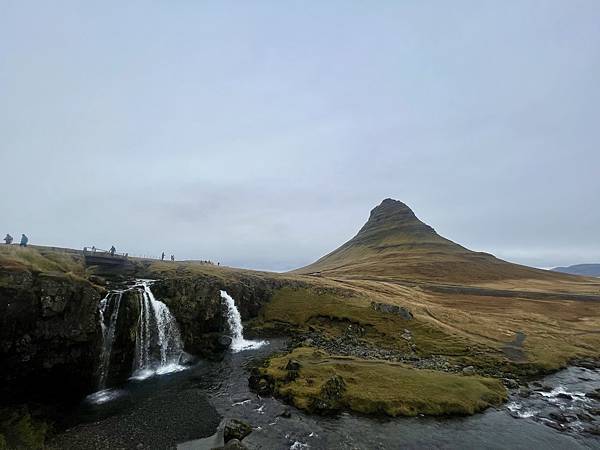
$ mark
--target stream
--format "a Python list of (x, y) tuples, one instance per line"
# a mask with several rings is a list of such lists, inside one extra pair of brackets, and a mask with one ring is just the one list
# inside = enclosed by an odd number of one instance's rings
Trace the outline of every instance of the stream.
[[(545, 378), (526, 392), (513, 392), (507, 404), (470, 417), (445, 419), (423, 417), (407, 418), (373, 418), (344, 413), (336, 417), (310, 416), (273, 398), (261, 398), (248, 389), (248, 367), (286, 346), (284, 341), (276, 339), (258, 348), (228, 353), (221, 362), (202, 361), (186, 370), (141, 380), (131, 380), (113, 392), (112, 400), (97, 404), (85, 400), (68, 418), (70, 429), (56, 438), (52, 448), (173, 448), (181, 442), (180, 449), (202, 449), (202, 442), (197, 439), (213, 435), (222, 417), (241, 419), (253, 426), (255, 430), (242, 442), (251, 449), (378, 449), (411, 448), (507, 448), (513, 449), (556, 448), (574, 449), (600, 448), (600, 437), (583, 431), (599, 424), (598, 410), (600, 402), (583, 394), (600, 388), (600, 374), (598, 370), (572, 367)], [(291, 413), (290, 417), (282, 415), (286, 410)]]

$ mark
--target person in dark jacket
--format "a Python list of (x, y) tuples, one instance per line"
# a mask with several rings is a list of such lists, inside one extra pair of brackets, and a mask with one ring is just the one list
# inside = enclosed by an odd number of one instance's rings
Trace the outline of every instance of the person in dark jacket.
[(20, 242), (20, 246), (22, 247), (26, 247), (28, 243), (29, 239), (28, 238), (25, 234), (22, 234), (21, 240)]
[(116, 248), (113, 246), (115, 245), (111, 246), (110, 250), (109, 252), (111, 256), (114, 256), (116, 251)]
[(6, 237), (4, 239), (5, 243), (8, 245), (12, 244), (13, 240), (13, 237), (9, 234), (7, 233)]

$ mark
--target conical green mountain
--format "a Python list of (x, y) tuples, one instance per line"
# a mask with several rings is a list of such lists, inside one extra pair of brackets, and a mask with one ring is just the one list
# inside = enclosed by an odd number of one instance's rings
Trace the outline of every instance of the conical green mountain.
[(539, 278), (553, 278), (553, 274), (545, 271), (509, 263), (496, 258), (490, 254), (471, 251), (437, 234), (433, 228), (419, 220), (411, 209), (404, 203), (391, 199), (385, 199), (381, 204), (372, 210), (368, 220), (355, 237), (337, 249), (310, 265), (295, 271), (296, 273), (369, 278), (385, 278), (427, 280), (443, 282), (473, 283), (508, 279)]

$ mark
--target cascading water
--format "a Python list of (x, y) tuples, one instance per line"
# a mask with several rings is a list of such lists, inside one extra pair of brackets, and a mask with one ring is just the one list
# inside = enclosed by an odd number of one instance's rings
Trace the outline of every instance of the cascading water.
[(185, 369), (179, 364), (183, 351), (183, 346), (179, 328), (175, 319), (165, 304), (160, 301), (156, 300), (150, 288), (148, 280), (138, 280), (138, 284), (134, 287), (139, 291), (140, 315), (136, 332), (135, 355), (132, 379), (144, 379), (154, 374), (162, 374)]
[(175, 319), (165, 304), (155, 299), (150, 287), (150, 280), (138, 280), (136, 284), (128, 289), (111, 291), (106, 297), (101, 300), (98, 307), (102, 334), (102, 348), (99, 359), (98, 382), (98, 391), (86, 397), (89, 402), (98, 404), (112, 400), (120, 395), (120, 390), (107, 388), (113, 345), (118, 331), (117, 326), (124, 292), (134, 292), (138, 294), (140, 313), (136, 330), (135, 351), (132, 378), (138, 380), (144, 379), (155, 374), (163, 374), (186, 369), (179, 363), (184, 352), (179, 328)]
[[(100, 323), (102, 331), (103, 342), (100, 360), (98, 387), (101, 390), (106, 388), (106, 383), (109, 372), (112, 350), (115, 334), (122, 295), (122, 291), (110, 292), (99, 304)], [(108, 313), (108, 325), (106, 316)]]
[(220, 293), (221, 297), (225, 302), (228, 310), (227, 313), (228, 324), (232, 334), (232, 340), (230, 348), (234, 353), (245, 350), (256, 349), (266, 344), (266, 341), (259, 341), (247, 340), (243, 338), (243, 327), (240, 313), (236, 306), (233, 298), (225, 291), (221, 289)]

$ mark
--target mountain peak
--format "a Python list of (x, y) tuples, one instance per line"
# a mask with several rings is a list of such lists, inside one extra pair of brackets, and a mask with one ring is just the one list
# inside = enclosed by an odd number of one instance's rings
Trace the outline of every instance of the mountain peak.
[(371, 211), (369, 219), (361, 229), (355, 239), (361, 240), (365, 238), (371, 240), (376, 237), (380, 239), (396, 234), (401, 234), (406, 238), (410, 238), (411, 235), (418, 239), (420, 237), (437, 235), (434, 229), (422, 222), (406, 204), (400, 201), (389, 198), (387, 198)]

